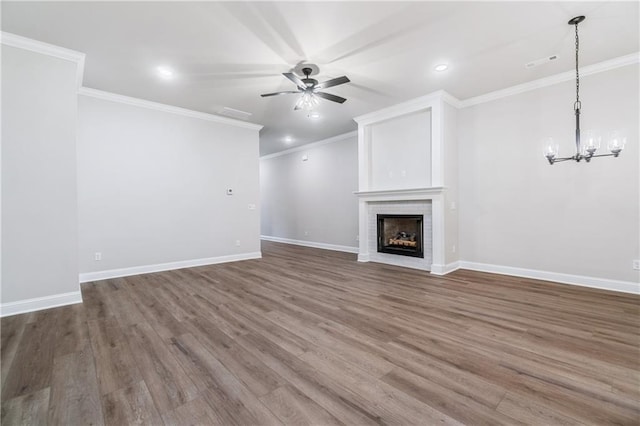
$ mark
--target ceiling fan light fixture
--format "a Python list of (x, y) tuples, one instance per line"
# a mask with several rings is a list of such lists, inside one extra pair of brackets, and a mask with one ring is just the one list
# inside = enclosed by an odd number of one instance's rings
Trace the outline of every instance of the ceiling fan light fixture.
[(309, 91), (305, 91), (299, 99), (296, 104), (295, 108), (296, 110), (301, 109), (305, 110), (310, 111), (317, 107), (319, 103), (318, 99), (313, 92)]

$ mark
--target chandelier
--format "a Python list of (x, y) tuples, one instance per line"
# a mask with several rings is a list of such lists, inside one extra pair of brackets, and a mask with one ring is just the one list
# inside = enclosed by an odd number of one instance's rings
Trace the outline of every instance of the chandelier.
[(610, 153), (595, 155), (596, 151), (600, 148), (601, 140), (600, 136), (594, 131), (585, 131), (584, 140), (581, 140), (580, 125), (580, 116), (581, 102), (579, 96), (579, 47), (578, 24), (585, 20), (585, 16), (577, 16), (568, 21), (568, 25), (575, 25), (575, 42), (576, 86), (576, 100), (574, 103), (575, 123), (576, 122), (575, 134), (576, 154), (570, 157), (557, 157), (559, 152), (559, 146), (550, 138), (545, 139), (544, 144), (544, 155), (551, 165), (557, 162), (572, 160), (579, 162), (583, 160), (589, 163), (592, 158), (609, 156), (618, 157), (623, 149), (627, 139), (623, 137), (617, 132), (612, 132), (608, 141), (607, 146)]

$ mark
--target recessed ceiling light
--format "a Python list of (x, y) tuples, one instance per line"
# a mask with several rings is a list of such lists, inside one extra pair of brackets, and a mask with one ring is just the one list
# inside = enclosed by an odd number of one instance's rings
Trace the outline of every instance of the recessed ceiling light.
[(166, 80), (171, 79), (175, 76), (173, 70), (165, 66), (158, 66), (156, 70), (157, 75), (161, 78)]
[(292, 142), (293, 140), (291, 136), (285, 136), (283, 140), (284, 140), (284, 142), (288, 144)]
[(447, 70), (448, 68), (448, 64), (446, 64), (442, 63), (444, 64), (439, 64), (434, 67), (434, 70), (438, 72), (442, 72)]
[(313, 112), (309, 114), (308, 117), (312, 119), (318, 119), (320, 118), (320, 114), (317, 112)]

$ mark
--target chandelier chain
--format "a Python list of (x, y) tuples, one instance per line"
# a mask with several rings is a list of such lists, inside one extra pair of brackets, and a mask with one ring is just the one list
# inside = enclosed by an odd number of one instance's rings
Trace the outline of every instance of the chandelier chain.
[(573, 109), (580, 109), (581, 105), (579, 98), (579, 45), (578, 26), (578, 22), (575, 25), (575, 53), (576, 75), (576, 101)]

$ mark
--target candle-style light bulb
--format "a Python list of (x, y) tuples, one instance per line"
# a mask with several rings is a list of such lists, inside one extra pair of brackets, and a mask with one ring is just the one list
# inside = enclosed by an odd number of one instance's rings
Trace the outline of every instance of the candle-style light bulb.
[(594, 155), (597, 149), (599, 149), (601, 144), (601, 138), (594, 130), (588, 130), (584, 132), (582, 142), (582, 154), (586, 157), (590, 157)]
[(543, 154), (550, 164), (554, 164), (554, 160), (557, 156), (559, 152), (559, 148), (558, 144), (554, 141), (552, 137), (548, 137), (543, 140)]
[(618, 156), (623, 149), (626, 143), (626, 137), (622, 136), (618, 131), (613, 131), (610, 135), (608, 142), (608, 148), (611, 153), (616, 157)]

